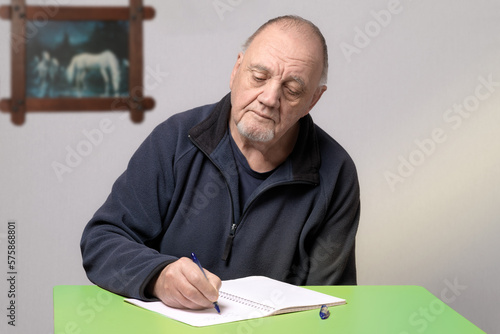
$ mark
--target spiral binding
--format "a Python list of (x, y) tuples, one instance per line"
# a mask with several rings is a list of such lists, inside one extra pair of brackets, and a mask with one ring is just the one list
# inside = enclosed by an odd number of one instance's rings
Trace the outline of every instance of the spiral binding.
[(238, 296), (221, 291), (219, 291), (219, 293), (220, 297), (246, 305), (251, 307), (257, 309), (261, 310), (265, 312), (271, 312), (276, 310), (274, 308), (267, 305), (252, 301)]

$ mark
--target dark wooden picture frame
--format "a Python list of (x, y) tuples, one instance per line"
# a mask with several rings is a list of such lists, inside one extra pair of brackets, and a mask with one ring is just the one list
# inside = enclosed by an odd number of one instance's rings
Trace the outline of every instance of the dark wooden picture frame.
[[(11, 20), (11, 99), (0, 99), (0, 111), (11, 113), (11, 119), (14, 124), (19, 125), (24, 124), (26, 112), (71, 111), (120, 111), (129, 110), (132, 121), (137, 123), (142, 121), (144, 117), (144, 112), (153, 108), (155, 103), (151, 97), (143, 97), (143, 20), (153, 19), (155, 12), (152, 7), (143, 6), (143, 0), (129, 0), (129, 6), (117, 7), (55, 6), (50, 7), (26, 5), (26, 0), (11, 0), (11, 6), (0, 6), (0, 18)], [(128, 21), (128, 92), (127, 96), (103, 97), (34, 97), (27, 95), (27, 41), (29, 37), (26, 24), (31, 21), (38, 21), (42, 22), (51, 21)]]

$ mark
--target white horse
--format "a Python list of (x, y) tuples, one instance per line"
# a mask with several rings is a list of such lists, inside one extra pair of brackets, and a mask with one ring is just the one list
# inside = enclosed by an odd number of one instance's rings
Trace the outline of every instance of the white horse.
[(104, 81), (105, 90), (104, 91), (103, 96), (110, 96), (110, 88), (112, 88), (114, 95), (118, 97), (120, 80), (120, 68), (118, 59), (112, 51), (105, 51), (99, 54), (82, 53), (74, 56), (66, 70), (67, 79), (71, 84), (75, 79), (75, 86), (79, 95), (86, 89), (85, 78), (88, 71), (99, 71)]

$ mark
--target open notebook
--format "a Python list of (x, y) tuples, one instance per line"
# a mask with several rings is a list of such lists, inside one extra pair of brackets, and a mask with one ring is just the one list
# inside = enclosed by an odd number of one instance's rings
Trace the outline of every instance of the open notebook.
[(134, 299), (126, 299), (124, 301), (161, 314), (173, 319), (195, 326), (205, 326), (257, 318), (279, 314), (319, 308), (323, 305), (331, 306), (347, 303), (344, 299), (339, 298), (278, 281), (273, 279), (261, 276), (252, 276), (243, 278), (223, 281), (219, 294), (218, 304), (221, 311), (220, 315), (212, 308), (201, 310), (190, 310), (171, 308), (159, 301), (155, 302), (146, 302)]

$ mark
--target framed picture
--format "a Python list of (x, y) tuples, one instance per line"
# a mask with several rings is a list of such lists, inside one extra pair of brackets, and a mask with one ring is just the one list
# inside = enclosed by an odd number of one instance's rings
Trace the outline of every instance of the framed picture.
[(129, 7), (103, 7), (27, 6), (24, 0), (12, 0), (11, 6), (0, 6), (0, 18), (11, 20), (11, 62), (12, 98), (0, 100), (0, 109), (5, 112), (10, 112), (12, 123), (19, 125), (24, 124), (26, 112), (67, 111), (118, 111), (129, 110), (133, 122), (141, 122), (144, 116), (144, 112), (154, 107), (154, 100), (150, 97), (143, 97), (143, 20), (153, 18), (155, 13), (153, 8), (143, 6), (142, 0), (129, 0)]

